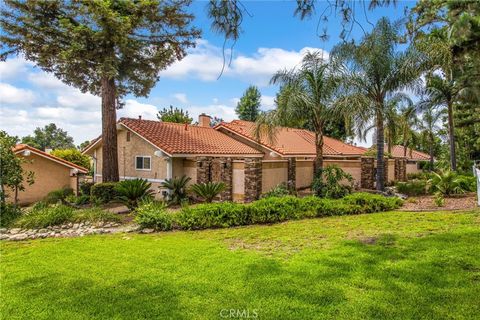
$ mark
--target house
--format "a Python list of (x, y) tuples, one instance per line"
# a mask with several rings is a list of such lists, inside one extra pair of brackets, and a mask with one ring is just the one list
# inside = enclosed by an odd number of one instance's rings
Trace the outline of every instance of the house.
[[(255, 123), (241, 120), (236, 120), (229, 122), (222, 122), (214, 128), (244, 143), (252, 146), (262, 151), (264, 154), (262, 166), (264, 170), (271, 169), (274, 179), (270, 178), (270, 175), (266, 175), (263, 182), (263, 190), (268, 190), (285, 180), (285, 169), (287, 166), (288, 159), (294, 158), (296, 163), (296, 177), (295, 187), (299, 189), (308, 187), (312, 184), (314, 165), (314, 159), (316, 155), (315, 134), (308, 130), (284, 127), (277, 128), (275, 134), (275, 138), (272, 139), (264, 135), (257, 139), (254, 134)], [(336, 165), (340, 167), (345, 171), (351, 174), (355, 181), (360, 182), (361, 170), (360, 158), (366, 150), (343, 142), (339, 140), (324, 136), (323, 157), (324, 155), (324, 166), (332, 165)]]
[[(214, 127), (210, 127), (210, 117), (203, 114), (199, 116), (198, 125), (182, 124), (127, 118), (121, 118), (117, 123), (117, 132), (119, 175), (121, 180), (139, 178), (148, 179), (159, 198), (163, 197), (167, 191), (161, 188), (162, 182), (170, 178), (186, 176), (191, 177), (190, 184), (212, 181), (223, 181), (227, 187), (220, 196), (220, 200), (252, 201), (279, 184), (284, 183), (290, 187), (298, 189), (310, 187), (313, 178), (315, 151), (315, 135), (307, 130), (288, 128), (278, 128), (276, 138), (273, 142), (267, 138), (255, 139), (253, 132), (255, 123), (237, 120), (222, 123)], [(374, 182), (374, 161), (370, 158), (364, 161), (362, 154), (367, 150), (328, 137), (324, 137), (324, 165), (337, 165), (352, 175), (357, 185), (371, 187)], [(94, 182), (102, 182), (102, 140), (100, 136), (82, 151), (93, 158)], [(387, 170), (389, 179), (395, 179), (399, 166), (392, 161)]]
[(430, 155), (407, 147), (405, 153), (405, 147), (400, 145), (394, 145), (392, 148), (392, 158), (406, 158), (407, 164), (406, 170), (407, 174), (412, 173), (417, 173), (422, 171), (420, 164), (421, 162), (430, 161)]
[[(26, 172), (34, 172), (34, 182), (31, 186), (25, 183), (25, 190), (18, 192), (17, 197), (18, 203), (23, 205), (42, 200), (51, 191), (67, 187), (71, 188), (77, 193), (80, 176), (85, 174), (89, 171), (85, 168), (32, 147), (25, 144), (18, 144), (13, 150), (16, 155), (27, 160), (21, 165)], [(14, 196), (13, 192), (8, 192), (8, 198), (13, 200)]]

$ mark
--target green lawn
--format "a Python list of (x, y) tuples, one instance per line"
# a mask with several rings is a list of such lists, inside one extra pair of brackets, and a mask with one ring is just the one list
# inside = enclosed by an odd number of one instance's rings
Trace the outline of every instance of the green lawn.
[(395, 212), (294, 221), (275, 225), (191, 232), (174, 232), (145, 235), (129, 234), (103, 235), (66, 239), (47, 239), (16, 243), (1, 242), (1, 285), (0, 312), (3, 319), (177, 319), (220, 319), (229, 315), (229, 309), (239, 310), (238, 316), (250, 314), (250, 318), (270, 319), (472, 319), (480, 316), (480, 211), (459, 213), (447, 212), (425, 213)]

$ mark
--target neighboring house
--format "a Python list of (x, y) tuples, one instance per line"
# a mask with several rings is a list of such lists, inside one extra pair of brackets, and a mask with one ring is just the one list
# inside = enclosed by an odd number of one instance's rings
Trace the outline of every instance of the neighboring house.
[[(430, 156), (427, 154), (407, 147), (406, 149), (407, 169), (406, 167), (407, 174), (420, 172), (422, 171), (420, 167), (420, 162), (430, 161)], [(392, 158), (405, 158), (405, 148), (400, 145), (394, 145), (392, 148)]]
[[(255, 123), (241, 120), (235, 120), (229, 123), (223, 122), (215, 127), (218, 130), (227, 134), (236, 139), (261, 150), (264, 154), (264, 158), (263, 169), (271, 169), (274, 174), (265, 176), (263, 180), (263, 190), (268, 190), (286, 178), (281, 173), (282, 171), (285, 176), (285, 170), (281, 170), (287, 166), (287, 159), (292, 158), (296, 158), (296, 188), (304, 188), (310, 186), (313, 178), (313, 165), (316, 154), (315, 138), (315, 134), (309, 130), (283, 127), (276, 128), (274, 140), (264, 135), (258, 139), (254, 136)], [(324, 155), (324, 166), (333, 165), (337, 165), (347, 172), (351, 174), (356, 181), (360, 182), (361, 166), (359, 159), (366, 150), (329, 137), (324, 136), (323, 157)]]
[[(66, 187), (71, 187), (77, 194), (79, 180), (79, 176), (88, 173), (87, 169), (37, 149), (24, 144), (18, 144), (13, 151), (17, 156), (22, 157), (26, 160), (22, 165), (23, 169), (27, 172), (34, 172), (34, 182), (31, 186), (24, 182), (25, 187), (25, 191), (19, 191), (17, 195), (18, 203), (23, 205), (42, 200), (49, 192)], [(8, 192), (9, 201), (13, 201), (14, 197), (14, 192)]]

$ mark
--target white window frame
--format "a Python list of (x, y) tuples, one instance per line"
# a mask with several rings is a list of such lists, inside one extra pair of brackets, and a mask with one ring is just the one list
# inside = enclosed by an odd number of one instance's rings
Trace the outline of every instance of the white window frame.
[[(152, 162), (151, 158), (152, 158), (151, 156), (137, 155), (136, 154), (134, 163), (135, 169), (135, 170), (140, 171), (151, 171), (152, 166)], [(149, 158), (150, 162), (150, 167), (149, 169), (141, 168), (137, 168), (137, 158)], [(143, 164), (143, 159), (142, 162)]]

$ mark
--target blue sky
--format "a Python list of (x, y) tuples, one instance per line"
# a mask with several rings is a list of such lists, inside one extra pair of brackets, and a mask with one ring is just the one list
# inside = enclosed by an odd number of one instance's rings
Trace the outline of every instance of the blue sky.
[[(158, 110), (171, 104), (186, 109), (195, 118), (202, 112), (215, 116), (219, 116), (228, 121), (235, 118), (234, 110), (236, 103), (243, 92), (250, 84), (258, 85), (262, 94), (262, 109), (274, 108), (273, 100), (278, 88), (267, 85), (271, 74), (277, 70), (286, 67), (291, 68), (299, 63), (303, 54), (308, 50), (324, 50), (326, 55), (339, 40), (341, 20), (331, 14), (327, 26), (330, 37), (327, 41), (321, 41), (316, 34), (318, 15), (307, 20), (301, 21), (293, 16), (295, 1), (243, 1), (244, 5), (252, 16), (245, 15), (242, 27), (244, 31), (234, 48), (232, 63), (217, 81), (222, 67), (222, 50), (223, 38), (210, 30), (210, 22), (206, 14), (206, 1), (193, 2), (190, 9), (196, 16), (194, 24), (203, 31), (201, 39), (183, 60), (171, 66), (160, 74), (160, 80), (147, 98), (126, 96), (126, 107), (118, 112), (118, 116), (136, 117), (141, 114), (144, 118), (154, 119)], [(82, 94), (76, 89), (67, 86), (20, 57), (13, 57), (4, 62), (0, 62), (0, 128), (13, 135), (24, 136), (32, 133), (35, 128), (53, 122), (73, 136), (77, 144), (98, 136), (101, 130), (100, 111), (100, 98), (87, 94)], [(373, 23), (384, 15), (395, 21), (402, 17), (405, 6), (413, 7), (413, 2), (399, 2), (396, 7), (380, 8), (373, 11), (367, 11), (368, 20)], [(371, 28), (365, 17), (361, 5), (357, 4), (357, 19), (367, 31)], [(363, 34), (361, 27), (354, 26), (350, 38), (360, 39)], [(326, 6), (322, 1), (317, 9), (317, 14)], [(360, 143), (369, 146), (370, 141)]]

